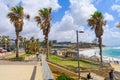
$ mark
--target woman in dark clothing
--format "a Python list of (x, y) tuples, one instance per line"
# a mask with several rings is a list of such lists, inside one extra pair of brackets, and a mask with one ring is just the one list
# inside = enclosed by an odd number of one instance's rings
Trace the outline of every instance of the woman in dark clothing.
[(88, 80), (93, 79), (93, 77), (92, 79), (90, 72), (89, 74), (88, 72), (87, 77)]

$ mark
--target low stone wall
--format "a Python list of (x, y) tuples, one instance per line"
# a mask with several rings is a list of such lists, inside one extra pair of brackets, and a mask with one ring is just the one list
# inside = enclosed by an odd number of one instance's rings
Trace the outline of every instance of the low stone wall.
[(31, 60), (36, 56), (34, 55), (26, 57), (21, 57), (17, 58), (15, 57), (5, 58), (4, 60), (17, 61), (30, 61)]
[(37, 55), (31, 55), (33, 56), (26, 57), (25, 56), (24, 61), (28, 61), (35, 57)]

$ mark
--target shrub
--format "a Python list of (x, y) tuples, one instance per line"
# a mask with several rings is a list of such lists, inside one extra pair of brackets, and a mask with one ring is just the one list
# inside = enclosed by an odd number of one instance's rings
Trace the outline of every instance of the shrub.
[(62, 75), (58, 76), (56, 80), (76, 80), (64, 74), (60, 74)]

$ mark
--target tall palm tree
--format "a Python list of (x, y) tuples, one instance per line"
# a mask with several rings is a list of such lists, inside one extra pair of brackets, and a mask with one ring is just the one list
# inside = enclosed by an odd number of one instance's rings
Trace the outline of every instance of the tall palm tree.
[(29, 15), (24, 13), (24, 8), (21, 6), (15, 6), (17, 7), (12, 7), (10, 11), (7, 15), (7, 16), (10, 20), (11, 24), (12, 22), (15, 28), (16, 36), (15, 44), (16, 42), (16, 58), (20, 57), (19, 56), (19, 51), (18, 48), (19, 50), (19, 45), (18, 41), (19, 37), (19, 33), (22, 31), (24, 22), (23, 20), (25, 16), (26, 19), (29, 19), (31, 17)]
[(99, 55), (100, 53), (101, 65), (102, 66), (103, 66), (102, 53), (102, 40), (103, 30), (103, 26), (107, 25), (106, 24), (106, 21), (105, 21), (101, 12), (95, 12), (95, 13), (91, 15), (90, 19), (87, 20), (88, 24), (91, 28), (91, 29), (95, 30), (95, 34), (98, 39), (100, 52)]
[(46, 57), (48, 60), (49, 48), (48, 35), (50, 31), (50, 22), (52, 18), (51, 19), (51, 14), (52, 8), (44, 8), (39, 10), (39, 15), (35, 17), (35, 21), (36, 21), (38, 25), (40, 25), (41, 30), (42, 28), (43, 34), (45, 37), (44, 38), (46, 46), (46, 52), (47, 50)]

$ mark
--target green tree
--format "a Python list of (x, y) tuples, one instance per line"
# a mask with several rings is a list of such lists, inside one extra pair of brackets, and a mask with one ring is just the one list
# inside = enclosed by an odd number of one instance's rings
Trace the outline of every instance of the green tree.
[(50, 31), (50, 24), (52, 17), (51, 19), (51, 14), (52, 8), (44, 8), (39, 10), (39, 15), (35, 17), (35, 20), (40, 27), (43, 32), (43, 34), (45, 37), (44, 38), (46, 46), (46, 52), (47, 50), (46, 57), (48, 59), (49, 52), (49, 48), (48, 35)]
[(2, 48), (3, 47), (6, 49), (10, 47), (10, 41), (9, 36), (3, 36), (5, 35), (1, 36), (1, 41), (3, 44)]
[(26, 53), (30, 53), (30, 40), (25, 40), (24, 43), (24, 48)]
[(39, 52), (40, 47), (40, 43), (39, 39), (35, 39), (34, 37), (31, 37), (29, 40), (25, 38), (23, 43), (24, 45), (25, 52), (30, 54), (34, 54), (35, 52)]
[(18, 44), (19, 37), (19, 33), (22, 31), (24, 23), (23, 19), (25, 18), (28, 19), (31, 17), (29, 15), (24, 13), (24, 8), (21, 6), (15, 6), (17, 7), (12, 7), (10, 11), (7, 15), (7, 16), (10, 20), (11, 24), (12, 22), (15, 28), (16, 36), (16, 42), (15, 40), (16, 46), (16, 58), (20, 57), (19, 56), (19, 42)]
[(19, 46), (21, 47), (19, 48), (23, 48), (23, 44), (24, 38), (23, 36), (19, 36), (20, 44)]
[(36, 38), (32, 37), (30, 39), (30, 53), (35, 53), (35, 39)]
[(36, 39), (35, 44), (35, 51), (38, 52), (39, 52), (40, 47), (40, 43), (39, 39)]
[(92, 29), (95, 31), (95, 34), (98, 39), (100, 52), (99, 55), (100, 53), (101, 65), (102, 66), (103, 66), (102, 53), (102, 40), (103, 30), (103, 26), (107, 25), (106, 24), (106, 21), (105, 21), (101, 12), (95, 12), (95, 13), (91, 15), (91, 18), (87, 20), (88, 24), (91, 28)]

